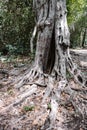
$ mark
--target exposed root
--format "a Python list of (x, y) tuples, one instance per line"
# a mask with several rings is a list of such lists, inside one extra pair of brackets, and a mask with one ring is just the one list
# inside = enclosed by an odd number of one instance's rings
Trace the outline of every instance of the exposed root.
[[(15, 84), (19, 86), (16, 86), (16, 88), (21, 88), (22, 85), (23, 87), (23, 91), (19, 91), (19, 95), (17, 95), (17, 99), (16, 97), (13, 102), (0, 111), (0, 114), (13, 109), (14, 111), (15, 107), (22, 105), (21, 104), (28, 98), (32, 99), (33, 101), (33, 94), (37, 92), (40, 94), (38, 90), (39, 88), (38, 86), (46, 87), (46, 89), (44, 89), (41, 88), (42, 91), (41, 96), (44, 90), (45, 92), (44, 96), (42, 96), (43, 100), (42, 98), (41, 108), (43, 106), (45, 106), (45, 109), (47, 109), (47, 103), (51, 104), (50, 105), (48, 116), (46, 116), (42, 124), (41, 129), (42, 130), (59, 130), (66, 130), (66, 129), (63, 123), (66, 119), (65, 115), (67, 116), (67, 113), (64, 114), (64, 110), (66, 110), (68, 111), (69, 108), (67, 107), (71, 107), (72, 110), (74, 114), (73, 115), (76, 119), (76, 117), (83, 119), (86, 117), (84, 117), (84, 113), (86, 110), (86, 105), (83, 103), (86, 102), (87, 104), (87, 98), (85, 95), (87, 90), (86, 88), (78, 87), (71, 85), (65, 80), (61, 77), (57, 77), (59, 76), (57, 73), (56, 78), (55, 78), (53, 74), (50, 76), (43, 74), (43, 72), (39, 69), (36, 67), (29, 72), (29, 70), (27, 71), (21, 81), (21, 77), (19, 84)], [(74, 68), (73, 62), (70, 62), (72, 61), (68, 59), (70, 68), (69, 68), (73, 75), (74, 70), (71, 68)], [(26, 85), (24, 84), (29, 84), (29, 88), (25, 89), (23, 85)], [(64, 100), (63, 94), (64, 92), (65, 98)], [(59, 111), (61, 108), (62, 107), (61, 113)], [(60, 115), (58, 114), (60, 113)], [(72, 117), (72, 115), (70, 116)], [(67, 130), (69, 130), (68, 128)]]
[(35, 84), (42, 87), (46, 87), (47, 85), (46, 81), (46, 77), (45, 76), (47, 75), (42, 75), (44, 74), (40, 75), (38, 80), (36, 80)]
[(46, 87), (44, 86), (46, 86), (45, 81), (45, 76), (42, 71), (39, 67), (36, 67), (32, 69), (31, 68), (30, 72), (28, 72), (24, 75), (22, 79), (19, 80), (19, 83), (17, 82), (19, 84), (17, 84), (14, 86), (19, 89), (24, 85), (29, 84), (33, 85), (31, 84), (36, 84), (42, 86)]
[[(55, 129), (56, 119), (58, 118), (57, 115), (60, 104), (61, 99), (61, 95), (65, 88), (67, 84), (68, 83), (64, 80), (60, 81), (59, 84), (55, 83), (55, 81), (53, 77), (49, 77), (49, 79), (47, 87), (45, 94), (43, 98), (43, 104), (47, 98), (50, 97), (50, 101), (51, 109), (50, 113), (48, 117), (49, 123), (49, 128), (48, 126), (47, 130)], [(42, 127), (45, 128), (45, 126)], [(46, 125), (45, 123), (44, 125)], [(62, 128), (60, 129), (62, 130)]]
[(50, 124), (49, 123), (49, 128), (48, 129), (50, 130), (55, 127), (54, 125), (57, 117), (58, 105), (58, 104), (55, 98), (55, 96), (56, 95), (52, 96), (51, 101), (51, 111), (48, 118), (49, 118)]
[[(57, 130), (59, 129), (64, 130), (68, 130), (70, 129), (66, 129), (63, 123), (66, 119), (65, 115), (67, 115), (67, 113), (66, 112), (64, 116), (64, 110), (64, 109), (68, 111), (69, 108), (67, 107), (69, 106), (73, 109), (74, 113), (74, 117), (76, 118), (76, 117), (84, 119), (84, 111), (86, 111), (86, 107), (82, 101), (83, 100), (87, 101), (86, 100), (85, 95), (85, 93), (83, 98), (82, 95), (84, 94), (78, 94), (82, 91), (79, 91), (79, 92), (72, 89), (72, 85), (71, 87), (70, 84), (67, 84), (67, 81), (62, 79), (58, 82), (51, 76), (49, 76), (49, 77), (45, 79), (47, 86), (46, 90), (42, 88), (41, 89), (42, 91), (40, 92), (38, 91), (39, 87), (38, 87), (39, 85), (34, 84), (30, 86), (30, 87), (25, 90), (25, 89), (23, 86), (24, 91), (20, 92), (18, 96), (14, 99), (13, 103), (10, 104), (0, 111), (0, 114), (10, 110), (14, 111), (16, 106), (17, 110), (19, 106), (23, 104), (24, 101), (28, 98), (32, 100), (33, 101), (33, 94), (37, 92), (38, 92), (39, 96), (40, 95), (42, 95), (43, 101), (42, 99), (42, 104), (39, 104), (42, 109), (46, 110), (47, 108), (47, 103), (51, 104), (50, 105), (49, 111), (48, 115), (46, 114), (41, 127), (41, 130)], [(63, 93), (67, 96), (65, 98), (64, 100)], [(38, 117), (37, 115), (36, 120), (40, 121), (39, 120)], [(44, 97), (43, 94), (43, 89), (45, 92)], [(61, 109), (61, 113), (59, 112)], [(36, 96), (37, 98), (38, 96), (38, 95)], [(43, 113), (45, 114), (44, 111)], [(79, 100), (80, 98), (80, 102)], [(44, 107), (45, 105), (45, 109)], [(62, 106), (62, 110), (61, 108)], [(71, 116), (72, 118), (72, 115)]]
[(78, 70), (78, 68), (76, 64), (74, 63), (73, 62), (70, 55), (69, 49), (67, 49), (66, 59), (68, 64), (67, 69), (69, 72), (69, 73), (73, 75), (74, 79), (77, 83), (79, 83), (80, 86), (85, 87), (87, 86), (86, 83), (87, 82), (84, 76), (81, 72), (82, 71)]
[(17, 96), (17, 98), (12, 102), (14, 103), (12, 103), (6, 107), (4, 108), (6, 109), (2, 109), (0, 112), (0, 113), (8, 111), (9, 109), (16, 106), (21, 104), (26, 98), (30, 96), (34, 93), (35, 93), (37, 89), (37, 85), (33, 84), (35, 85), (33, 85), (23, 93)]
[(32, 85), (29, 89), (22, 94), (19, 95), (13, 105), (14, 106), (18, 105), (24, 101), (24, 100), (35, 92), (36, 92), (37, 88), (37, 85)]
[(53, 84), (54, 86), (54, 79), (53, 78), (49, 76), (48, 79), (49, 77), (48, 81), (47, 86), (43, 99), (42, 103), (46, 102), (45, 101), (50, 95), (52, 91), (53, 87), (54, 88)]
[[(80, 105), (81, 100), (80, 102), (79, 100), (81, 95), (76, 92), (78, 91), (74, 89), (73, 91), (72, 86), (71, 87), (69, 83), (68, 85), (66, 80), (62, 80), (58, 82), (60, 83), (56, 84), (55, 85), (55, 80), (51, 77), (49, 77), (49, 80), (47, 88), (45, 94), (43, 98), (43, 104), (48, 97), (50, 98), (50, 100), (51, 110), (49, 116), (48, 115), (49, 128), (48, 126), (47, 130), (56, 129), (55, 123), (56, 125), (56, 120), (58, 119), (57, 114), (60, 107), (61, 103), (63, 103), (61, 97), (62, 99), (62, 95), (60, 94), (65, 93), (69, 95), (69, 100), (68, 98), (66, 102), (65, 100), (65, 104), (67, 103), (69, 104), (73, 104), (70, 106), (74, 109), (75, 113), (75, 119), (76, 117), (76, 116), (81, 118), (81, 116), (83, 120), (84, 118), (84, 110), (86, 110), (86, 106), (85, 105), (83, 110), (81, 109), (82, 107), (82, 105)], [(63, 123), (60, 127), (61, 130), (63, 130), (62, 125), (63, 127)], [(43, 127), (44, 129), (45, 127), (45, 126), (47, 122), (48, 121), (46, 121)], [(85, 100), (87, 99), (85, 97), (81, 97)]]
[(41, 68), (38, 67), (36, 67), (32, 69), (31, 70), (27, 76), (26, 74), (25, 81), (25, 82), (29, 82), (30, 81), (31, 82), (37, 78), (40, 78), (38, 77), (44, 73), (39, 69)]

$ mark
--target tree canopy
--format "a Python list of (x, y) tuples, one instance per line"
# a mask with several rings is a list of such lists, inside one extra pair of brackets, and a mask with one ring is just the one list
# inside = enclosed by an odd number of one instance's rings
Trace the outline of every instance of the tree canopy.
[(4, 0), (6, 1), (1, 0), (0, 5), (0, 12), (1, 10), (0, 17), (1, 18), (0, 21), (1, 26), (0, 31), (1, 29), (0, 34), (1, 32), (0, 43), (2, 44), (0, 44), (3, 48), (3, 46), (9, 48), (7, 49), (13, 48), (14, 53), (24, 53), (29, 50), (29, 46), (30, 38), (31, 37), (34, 24), (34, 14), (32, 10), (32, 0), (24, 0), (26, 1), (22, 0), (21, 1), (19, 0)]

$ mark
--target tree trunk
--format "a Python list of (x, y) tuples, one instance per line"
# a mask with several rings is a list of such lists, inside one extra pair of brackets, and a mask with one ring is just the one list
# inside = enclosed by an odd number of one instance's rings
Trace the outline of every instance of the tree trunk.
[[(49, 59), (49, 55), (51, 47), (51, 45), (54, 49), (55, 47), (55, 51), (51, 52), (50, 58), (52, 54), (53, 53), (55, 53), (55, 62), (51, 57), (50, 60), (55, 63), (52, 63), (51, 64), (52, 65), (54, 64), (53, 71), (56, 71), (57, 75), (58, 74), (60, 73), (63, 78), (66, 78), (66, 65), (65, 54), (70, 43), (69, 42), (69, 28), (68, 30), (66, 15), (67, 15), (66, 4), (65, 0), (61, 1), (52, 0), (46, 1), (40, 1), (38, 0), (34, 2), (34, 6), (36, 10), (36, 17), (37, 23), (36, 23), (38, 27), (37, 45), (35, 60), (35, 65), (39, 66), (36, 68), (41, 68), (39, 69), (43, 72), (46, 72), (47, 68), (48, 68), (47, 65)], [(49, 66), (49, 68), (51, 68), (50, 64)], [(53, 40), (54, 37), (54, 42)]]
[[(70, 73), (74, 75), (75, 80), (84, 86), (85, 82), (82, 80), (84, 80), (79, 71), (76, 73), (73, 71), (77, 71), (76, 65), (73, 63), (71, 58), (70, 57), (69, 53), (70, 37), (69, 31), (67, 23), (67, 18), (66, 1), (64, 0), (43, 0), (36, 0), (32, 3), (34, 3), (34, 6), (36, 14), (36, 18), (37, 34), (37, 45), (35, 59), (34, 69), (33, 69), (28, 77), (30, 76), (30, 80), (35, 80), (38, 76), (40, 79), (40, 76), (45, 74), (43, 73), (50, 72), (52, 76), (53, 75), (58, 79), (60, 76), (60, 79), (66, 80), (66, 67)], [(68, 63), (68, 68), (66, 64), (66, 63)], [(50, 49), (54, 48), (53, 51)], [(54, 54), (51, 53), (55, 53), (55, 57)], [(49, 63), (49, 59), (51, 60)], [(56, 57), (55, 58), (55, 59), (52, 58)], [(50, 65), (47, 64), (51, 63), (50, 64)], [(46, 70), (50, 70), (48, 71)], [(45, 76), (41, 76), (43, 77)], [(50, 71), (51, 70), (51, 73)]]
[(83, 34), (82, 45), (83, 49), (84, 48), (86, 35), (86, 29), (85, 27)]
[(59, 70), (59, 72), (62, 77), (62, 78), (66, 79), (66, 54), (67, 48), (70, 44), (69, 39), (69, 31), (67, 23), (66, 14), (67, 16), (66, 4), (65, 0), (62, 1), (60, 0), (58, 1), (57, 2), (56, 6), (55, 21), (55, 42), (56, 46), (55, 51), (56, 55), (54, 69), (55, 70), (58, 72)]
[(37, 18), (37, 23), (36, 23), (38, 27), (37, 45), (36, 52), (35, 61), (35, 65), (37, 65), (42, 71), (46, 71), (48, 59), (49, 53), (50, 48), (51, 44), (52, 37), (54, 25), (55, 9), (55, 1), (51, 0), (50, 1), (42, 0), (44, 1), (37, 0), (36, 5), (36, 9), (37, 15), (36, 20)]

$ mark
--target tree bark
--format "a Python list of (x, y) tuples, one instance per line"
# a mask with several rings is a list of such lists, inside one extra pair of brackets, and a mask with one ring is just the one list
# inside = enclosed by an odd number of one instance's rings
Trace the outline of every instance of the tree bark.
[(56, 55), (54, 68), (57, 68), (55, 69), (58, 73), (58, 70), (62, 78), (66, 79), (66, 54), (67, 48), (70, 44), (69, 39), (69, 31), (67, 23), (66, 14), (67, 16), (66, 4), (65, 0), (61, 0), (57, 1), (56, 7), (55, 20), (55, 42), (56, 46), (55, 51)]
[[(34, 0), (34, 6), (36, 14), (36, 18), (37, 34), (37, 45), (35, 58), (35, 62), (34, 66), (35, 66), (33, 70), (29, 76), (33, 78), (35, 81), (35, 78), (40, 77), (45, 73), (50, 72), (56, 79), (60, 78), (61, 79), (66, 80), (66, 69), (68, 69), (70, 73), (74, 75), (75, 80), (81, 84), (85, 84), (81, 75), (79, 71), (75, 74), (75, 70), (77, 71), (76, 65), (73, 62), (71, 58), (68, 49), (69, 51), (70, 41), (70, 35), (67, 22), (67, 13), (66, 4), (66, 0), (41, 0), (43, 1), (38, 0)], [(68, 68), (67, 66), (67, 62), (69, 66)], [(49, 63), (49, 59), (51, 60)], [(51, 49), (54, 48), (53, 50)], [(56, 54), (51, 54), (54, 53)]]
[(36, 65), (43, 71), (45, 71), (47, 66), (49, 52), (52, 38), (52, 34), (54, 26), (54, 22), (55, 10), (55, 0), (54, 1), (52, 0), (48, 1), (48, 0), (47, 1), (45, 0), (41, 1), (37, 0), (36, 5), (36, 9), (37, 15), (36, 17), (37, 23), (36, 23), (38, 27), (38, 31), (37, 42), (36, 54), (35, 59), (35, 65)]
[[(61, 1), (62, 0), (56, 1), (57, 0), (42, 1), (36, 0), (38, 1), (34, 1), (34, 6), (36, 13), (36, 17), (37, 23), (36, 23), (38, 27), (37, 45), (35, 60), (35, 65), (37, 65), (43, 72), (47, 70), (47, 65), (49, 57), (49, 53), (50, 53), (51, 46), (55, 48), (55, 52), (52, 52), (51, 53), (50, 57), (51, 57), (52, 53), (55, 53), (55, 61), (50, 58), (50, 59), (53, 63), (50, 64), (54, 64), (53, 71), (56, 71), (58, 75), (60, 73), (63, 78), (66, 78), (66, 68), (65, 53), (70, 43), (69, 42), (69, 31), (67, 23), (66, 14), (67, 16), (66, 4), (65, 0)], [(54, 37), (54, 42), (53, 40)], [(54, 45), (51, 45), (52, 44)], [(50, 69), (50, 66), (49, 67)]]

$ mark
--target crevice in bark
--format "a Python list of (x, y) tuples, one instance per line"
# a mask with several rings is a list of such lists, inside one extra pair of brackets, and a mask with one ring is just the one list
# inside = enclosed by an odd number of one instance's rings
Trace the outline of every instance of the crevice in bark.
[(47, 68), (45, 72), (50, 73), (51, 73), (54, 66), (55, 60), (55, 28), (54, 26), (53, 30), (51, 42), (49, 54), (48, 59)]

